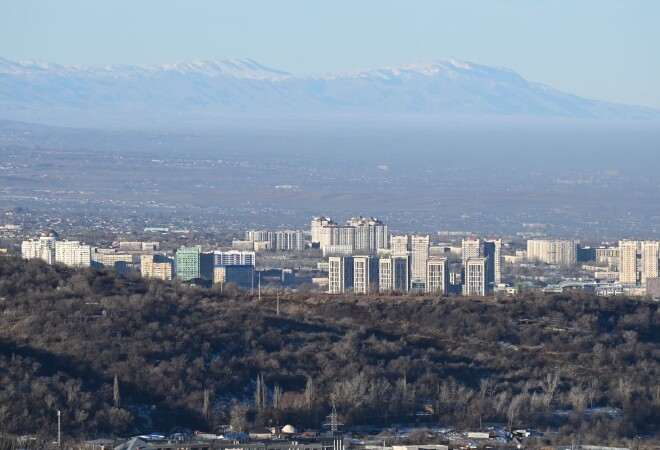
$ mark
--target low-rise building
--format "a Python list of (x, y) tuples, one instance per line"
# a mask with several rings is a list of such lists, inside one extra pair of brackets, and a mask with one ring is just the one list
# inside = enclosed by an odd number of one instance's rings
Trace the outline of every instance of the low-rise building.
[(234, 284), (243, 289), (250, 289), (254, 287), (254, 266), (249, 264), (245, 265), (223, 265), (215, 266), (213, 280), (214, 284), (217, 284), (223, 286), (229, 283)]
[(118, 250), (126, 252), (149, 252), (158, 251), (160, 247), (159, 242), (153, 241), (146, 242), (140, 241), (120, 241), (118, 244)]
[(619, 272), (615, 271), (597, 271), (595, 272), (594, 273), (594, 278), (596, 281), (603, 282), (618, 282), (619, 280)]
[(93, 262), (101, 266), (113, 269), (120, 273), (124, 274), (129, 272), (138, 270), (140, 263), (140, 258), (139, 254), (119, 252), (115, 249), (102, 249), (96, 248), (92, 255)]

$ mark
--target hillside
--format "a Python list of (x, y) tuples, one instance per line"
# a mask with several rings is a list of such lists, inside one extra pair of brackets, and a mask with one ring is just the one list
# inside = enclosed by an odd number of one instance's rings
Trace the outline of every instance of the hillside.
[(283, 114), (304, 117), (310, 115), (408, 115), (517, 116), (606, 119), (660, 119), (660, 112), (649, 108), (616, 104), (580, 97), (526, 79), (512, 70), (456, 60), (440, 60), (422, 64), (411, 64), (345, 73), (300, 76), (267, 67), (249, 59), (192, 62), (145, 66), (130, 65), (70, 66), (30, 61), (16, 62), (0, 58), (0, 118), (57, 124), (99, 126), (118, 123), (126, 125), (162, 123), (214, 123), (235, 116), (277, 117)]
[[(137, 431), (168, 430), (176, 425), (205, 430), (221, 423), (294, 423), (302, 427), (319, 427), (333, 399), (346, 425), (399, 423), (420, 420), (419, 411), (427, 411), (424, 421), (476, 428), (480, 422), (497, 421), (528, 427), (564, 427), (568, 431), (599, 434), (600, 442), (660, 431), (660, 312), (657, 304), (628, 300), (527, 294), (515, 299), (497, 301), (408, 298), (333, 298), (322, 295), (292, 295), (283, 299), (277, 316), (274, 299), (267, 296), (260, 302), (230, 289), (222, 292), (116, 276), (108, 271), (76, 270), (0, 257), (0, 431), (15, 433), (53, 433), (57, 408), (63, 411), (64, 432), (73, 435), (121, 434)], [(264, 388), (255, 396), (255, 384), (262, 374)], [(120, 398), (113, 398), (113, 379), (117, 377)]]

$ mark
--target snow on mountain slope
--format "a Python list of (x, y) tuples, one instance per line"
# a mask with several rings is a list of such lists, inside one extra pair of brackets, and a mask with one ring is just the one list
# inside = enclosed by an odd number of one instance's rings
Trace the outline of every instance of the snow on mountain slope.
[(43, 62), (27, 61), (16, 62), (0, 58), (0, 118), (26, 120), (55, 118), (63, 121), (93, 115), (100, 122), (109, 117), (121, 117), (130, 120), (147, 121), (154, 117), (193, 115), (201, 118), (237, 114), (391, 114), (523, 115), (530, 116), (611, 119), (660, 118), (660, 112), (647, 108), (607, 103), (583, 98), (526, 80), (514, 71), (455, 60), (441, 60), (426, 64), (413, 64), (348, 73), (313, 76), (295, 76), (283, 71), (267, 67), (251, 59), (203, 61), (147, 66), (116, 65), (102, 66), (67, 66)]
[(148, 66), (122, 65), (90, 66), (73, 65), (67, 66), (38, 61), (22, 61), (14, 62), (0, 57), (0, 74), (26, 75), (48, 75), (94, 77), (124, 77), (124, 78), (149, 76), (154, 74), (171, 72), (183, 75), (190, 74), (204, 75), (210, 77), (229, 77), (251, 79), (275, 80), (290, 77), (288, 73), (267, 67), (251, 59), (210, 60)]

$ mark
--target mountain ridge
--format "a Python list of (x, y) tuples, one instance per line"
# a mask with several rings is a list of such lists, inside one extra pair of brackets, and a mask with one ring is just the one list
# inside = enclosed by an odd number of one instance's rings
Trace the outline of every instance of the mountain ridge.
[(177, 117), (193, 115), (203, 118), (237, 114), (402, 114), (489, 116), (524, 116), (601, 119), (660, 119), (660, 111), (646, 107), (625, 105), (584, 98), (526, 79), (513, 70), (453, 59), (319, 75), (297, 75), (264, 65), (252, 59), (206, 60), (154, 65), (104, 65), (100, 66), (62, 65), (38, 61), (11, 61), (0, 57), (0, 105), (4, 119), (31, 120), (35, 117), (50, 116), (65, 121), (69, 118), (86, 117), (92, 112), (101, 123), (106, 117), (119, 115), (134, 121), (148, 120), (155, 117)]
[(114, 74), (137, 75), (150, 75), (160, 72), (201, 73), (208, 75), (222, 75), (238, 77), (242, 73), (244, 78), (255, 78), (257, 74), (262, 74), (262, 78), (267, 74), (272, 74), (273, 79), (291, 76), (289, 73), (265, 66), (250, 58), (219, 60), (197, 60), (185, 62), (151, 65), (118, 64), (100, 65), (65, 65), (36, 60), (29, 60), (13, 61), (0, 57), (0, 74), (37, 74), (49, 71), (60, 74), (101, 75)]

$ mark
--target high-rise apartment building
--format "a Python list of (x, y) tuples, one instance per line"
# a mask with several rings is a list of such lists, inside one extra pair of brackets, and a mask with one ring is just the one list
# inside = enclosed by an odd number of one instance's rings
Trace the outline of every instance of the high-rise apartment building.
[(426, 292), (437, 295), (447, 295), (448, 291), (449, 277), (449, 270), (447, 258), (443, 257), (429, 257), (427, 264), (427, 273)]
[(467, 259), (472, 258), (478, 258), (483, 256), (483, 244), (481, 240), (477, 238), (467, 238), (462, 240), (462, 262), (465, 267)]
[(374, 291), (378, 285), (378, 274), (379, 265), (378, 258), (370, 255), (353, 256), (353, 291), (357, 294), (368, 294)]
[(427, 279), (427, 263), (429, 256), (430, 239), (428, 235), (425, 236), (415, 235), (411, 237), (411, 274), (410, 279), (411, 285), (411, 289), (424, 291)]
[(393, 292), (393, 258), (389, 257), (381, 257), (379, 260), (379, 292), (386, 293)]
[(605, 264), (611, 269), (618, 269), (619, 263), (619, 247), (600, 247), (595, 249), (596, 257), (596, 262), (599, 264)]
[(539, 261), (547, 264), (567, 266), (575, 265), (577, 262), (577, 242), (570, 240), (533, 239), (532, 239), (527, 241), (527, 259), (531, 261)]
[(502, 283), (502, 268), (503, 264), (502, 247), (502, 243), (501, 239), (497, 239), (493, 240), (485, 240), (483, 243), (483, 253), (481, 256), (487, 258), (487, 280), (488, 288), (491, 289), (496, 285)]
[(276, 231), (260, 230), (249, 230), (245, 232), (245, 241), (234, 241), (236, 245), (243, 245), (244, 242), (250, 245), (251, 249), (257, 250), (257, 248), (280, 251), (303, 251), (305, 246), (304, 235), (303, 230), (280, 230)]
[(255, 266), (256, 262), (256, 255), (254, 251), (247, 251), (229, 250), (225, 251), (213, 251), (213, 266), (230, 265), (248, 265)]
[(189, 281), (197, 279), (212, 281), (214, 276), (213, 271), (216, 255), (211, 253), (203, 253), (200, 246), (193, 246), (191, 247), (182, 247), (177, 250), (175, 258), (176, 264), (176, 274), (177, 278), (183, 281)]
[(260, 243), (259, 247), (264, 247), (268, 250), (275, 250), (276, 244), (276, 237), (274, 232), (266, 230), (248, 230), (245, 234), (245, 241), (246, 241), (251, 243), (251, 249), (255, 249), (255, 243)]
[(410, 289), (410, 256), (394, 256), (392, 266), (393, 264), (394, 272), (392, 275), (392, 279), (394, 283), (394, 292), (408, 292)]
[(393, 256), (393, 272), (392, 276), (393, 284), (393, 290), (396, 292), (408, 292), (410, 288), (410, 256)]
[(304, 250), (304, 236), (302, 230), (284, 230), (280, 231), (275, 231), (275, 249), (279, 251), (300, 251)]
[(387, 226), (377, 218), (370, 218), (358, 217), (347, 220), (346, 225), (339, 225), (325, 217), (315, 217), (311, 223), (311, 238), (313, 246), (317, 243), (325, 255), (377, 254), (379, 250), (389, 248), (389, 235)]
[(53, 264), (55, 261), (55, 245), (57, 238), (53, 235), (45, 235), (36, 239), (28, 240), (22, 242), (21, 249), (22, 259), (40, 259), (44, 261), (48, 264)]
[(477, 258), (468, 258), (465, 264), (465, 272), (464, 295), (471, 296), (485, 296), (487, 292), (487, 283), (486, 279), (487, 263), (487, 258), (481, 257)]
[(394, 292), (404, 293), (409, 291), (409, 257), (407, 256), (392, 256), (379, 258), (379, 291), (383, 293)]
[(348, 292), (353, 289), (353, 258), (349, 256), (333, 256), (328, 258), (328, 293), (333, 294), (340, 294)]
[(648, 279), (658, 278), (659, 271), (660, 243), (657, 241), (643, 241), (641, 244), (641, 283), (646, 284)]
[(619, 281), (623, 284), (637, 285), (640, 281), (639, 272), (639, 264), (640, 242), (632, 240), (623, 240), (619, 242)]
[(270, 240), (273, 232), (266, 230), (249, 230), (245, 232), (245, 240), (254, 242), (255, 241), (261, 242)]
[(314, 217), (311, 222), (311, 240), (312, 244), (319, 244), (319, 247), (322, 242), (322, 229), (326, 226), (333, 225), (334, 223), (331, 218), (320, 216), (322, 217)]
[(355, 227), (351, 226), (342, 226), (333, 224), (333, 225), (324, 226), (321, 230), (321, 239), (320, 246), (324, 255), (352, 255), (355, 250)]
[(201, 246), (195, 246), (191, 247), (182, 247), (177, 250), (175, 260), (176, 258), (176, 277), (184, 281), (186, 281), (201, 278)]
[(154, 254), (144, 254), (141, 256), (140, 267), (142, 277), (163, 280), (165, 281), (172, 280), (173, 276), (173, 263), (171, 259), (164, 255)]
[(647, 241), (623, 240), (619, 242), (618, 252), (619, 280), (622, 284), (635, 285), (646, 284), (647, 280), (657, 278), (659, 274), (660, 242), (656, 241)]
[(347, 225), (355, 228), (355, 237), (354, 242), (355, 252), (361, 252), (367, 254), (375, 254), (381, 249), (389, 248), (389, 239), (388, 226), (376, 218), (370, 218), (358, 217), (347, 220)]
[(55, 241), (55, 262), (63, 264), (72, 267), (90, 267), (92, 260), (92, 248), (88, 245), (83, 244), (77, 241)]
[(391, 248), (391, 255), (396, 257), (401, 256), (409, 256), (411, 248), (410, 241), (410, 236), (406, 235), (398, 235), (396, 236), (392, 236), (390, 240)]

